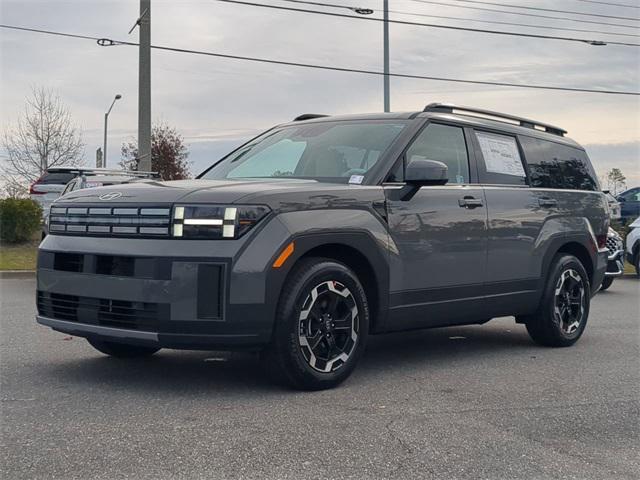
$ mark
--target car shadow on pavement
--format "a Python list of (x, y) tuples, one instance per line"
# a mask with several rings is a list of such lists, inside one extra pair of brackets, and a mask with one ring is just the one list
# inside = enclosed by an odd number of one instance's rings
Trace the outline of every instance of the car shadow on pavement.
[[(153, 356), (142, 359), (119, 359), (107, 357), (90, 349), (88, 345), (81, 358), (67, 359), (42, 366), (49, 375), (69, 386), (99, 388), (115, 388), (141, 394), (177, 394), (184, 396), (221, 393), (280, 394), (286, 389), (272, 383), (267, 376), (257, 353), (245, 352), (216, 352), (163, 350)], [(530, 340), (522, 326), (510, 325), (507, 329), (502, 326), (472, 326), (398, 333), (371, 337), (366, 352), (353, 375), (359, 377), (358, 385), (363, 381), (382, 382), (409, 369), (438, 370), (448, 368), (453, 361), (474, 362), (486, 354), (497, 355), (503, 354), (509, 358), (518, 351), (527, 353), (536, 348)]]

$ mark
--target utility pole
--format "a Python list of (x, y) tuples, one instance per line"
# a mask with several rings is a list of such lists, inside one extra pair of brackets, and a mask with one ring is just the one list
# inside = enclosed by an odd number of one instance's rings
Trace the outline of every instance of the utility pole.
[(384, 112), (390, 112), (390, 81), (389, 72), (390, 74), (389, 65), (389, 7), (388, 0), (383, 0), (383, 32), (384, 54)]
[(138, 20), (139, 30), (139, 86), (138, 109), (138, 170), (143, 171), (151, 171), (151, 68), (151, 0), (140, 0), (140, 16)]

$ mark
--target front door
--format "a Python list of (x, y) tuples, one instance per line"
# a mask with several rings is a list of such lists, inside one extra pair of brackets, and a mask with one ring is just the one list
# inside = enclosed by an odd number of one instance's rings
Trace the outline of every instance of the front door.
[[(449, 182), (443, 186), (426, 186), (421, 188), (410, 198), (400, 198), (403, 187), (397, 184), (385, 184), (390, 234), (397, 248), (390, 261), (390, 314), (387, 324), (388, 330), (394, 330), (473, 322), (483, 318), (483, 291), (486, 273), (487, 251), (487, 215), (483, 188), (471, 182), (467, 142), (464, 129), (458, 126), (430, 123), (419, 134), (403, 155), (403, 165), (414, 158), (441, 161), (448, 166)], [(401, 180), (401, 172), (395, 174), (394, 180)]]

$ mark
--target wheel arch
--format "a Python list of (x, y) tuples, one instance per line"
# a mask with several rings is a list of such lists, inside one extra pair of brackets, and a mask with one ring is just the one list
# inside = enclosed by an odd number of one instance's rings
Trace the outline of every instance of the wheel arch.
[(590, 284), (593, 290), (593, 283), (596, 263), (592, 243), (587, 240), (580, 237), (572, 238), (563, 237), (557, 239), (552, 246), (548, 250), (543, 263), (543, 279), (547, 278), (553, 258), (559, 253), (565, 253), (575, 256), (583, 265), (588, 275)]
[(313, 234), (306, 234), (292, 237), (290, 241), (294, 243), (294, 252), (282, 268), (275, 270), (273, 277), (269, 283), (269, 290), (278, 297), (284, 283), (295, 267), (303, 260), (314, 257), (327, 258), (343, 264), (353, 270), (364, 288), (370, 308), (370, 332), (375, 333), (383, 330), (388, 308), (389, 279), (388, 264), (382, 249), (377, 244), (375, 239), (367, 232), (348, 232)]

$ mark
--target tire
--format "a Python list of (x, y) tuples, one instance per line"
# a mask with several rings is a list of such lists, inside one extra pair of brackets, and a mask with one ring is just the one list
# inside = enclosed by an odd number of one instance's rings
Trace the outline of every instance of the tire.
[(589, 312), (591, 292), (588, 275), (582, 263), (574, 256), (560, 253), (555, 256), (552, 262), (540, 305), (536, 313), (525, 318), (525, 324), (530, 337), (538, 344), (551, 347), (567, 347), (573, 345), (581, 336), (586, 326)]
[(353, 371), (365, 348), (369, 328), (370, 314), (365, 292), (355, 273), (344, 265), (333, 260), (321, 258), (309, 258), (300, 262), (289, 275), (282, 290), (276, 316), (272, 341), (263, 353), (263, 359), (272, 378), (300, 390), (319, 390), (333, 388), (346, 379)]
[(614, 277), (605, 277), (601, 285), (600, 290), (600, 291), (604, 291), (608, 289), (612, 284), (614, 280)]
[(157, 352), (160, 348), (151, 347), (147, 347), (106, 341), (89, 338), (87, 340), (90, 345), (103, 354), (119, 358), (133, 358), (149, 356)]
[(640, 252), (638, 252), (636, 253), (635, 264), (636, 276), (639, 277), (640, 277)]

